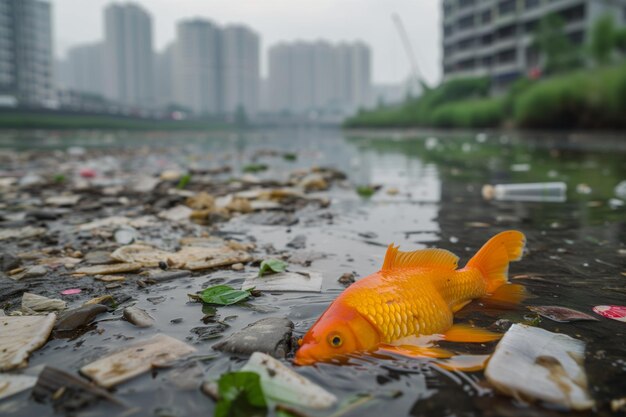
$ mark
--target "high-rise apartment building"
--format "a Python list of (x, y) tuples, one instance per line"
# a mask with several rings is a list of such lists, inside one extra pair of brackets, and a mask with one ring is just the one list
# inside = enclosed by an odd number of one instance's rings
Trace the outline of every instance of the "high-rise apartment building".
[(577, 45), (581, 45), (587, 41), (591, 27), (597, 18), (606, 13), (611, 14), (616, 20), (617, 24), (626, 24), (626, 0), (443, 0), (443, 70), (445, 79), (461, 76), (490, 76), (496, 86), (510, 82), (531, 69), (540, 65), (540, 56), (533, 46), (533, 34), (543, 18), (550, 14), (556, 14), (563, 19), (567, 36)]
[(95, 44), (82, 45), (71, 48), (68, 52), (64, 70), (67, 71), (65, 88), (73, 90), (78, 92), (94, 94), (104, 96), (105, 92), (104, 53), (104, 47), (102, 43), (93, 43)]
[(228, 114), (234, 114), (241, 108), (250, 116), (258, 112), (260, 88), (260, 70), (259, 66), (260, 58), (259, 52), (260, 48), (259, 36), (253, 30), (241, 25), (230, 25), (223, 28), (221, 36), (222, 77), (223, 111)]
[(4, 104), (32, 106), (45, 106), (50, 105), (54, 97), (51, 16), (51, 6), (47, 1), (33, 0), (0, 0), (0, 101)]
[(270, 109), (275, 112), (285, 112), (304, 113), (312, 111), (351, 113), (371, 102), (371, 56), (369, 48), (362, 42), (333, 44), (324, 41), (312, 42), (280, 43), (269, 49), (269, 73)]
[(193, 19), (180, 22), (177, 28), (177, 36), (175, 50), (174, 79), (174, 95), (177, 103), (189, 108), (195, 113), (200, 115), (217, 114), (221, 112), (222, 86), (220, 82), (222, 66), (220, 48), (220, 29), (215, 23), (202, 19)]
[(155, 76), (155, 89), (156, 103), (163, 108), (175, 103), (174, 92), (174, 73), (175, 51), (175, 44), (171, 43), (162, 51), (155, 56), (154, 72)]
[(148, 108), (154, 106), (153, 50), (152, 31), (152, 19), (148, 12), (138, 5), (133, 3), (118, 4), (114, 3), (105, 9), (105, 38), (104, 42), (105, 58), (106, 91), (109, 98), (124, 105)]

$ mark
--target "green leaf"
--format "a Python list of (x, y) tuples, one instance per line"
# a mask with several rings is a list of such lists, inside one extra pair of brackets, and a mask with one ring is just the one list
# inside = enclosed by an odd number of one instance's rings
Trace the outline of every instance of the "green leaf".
[(264, 171), (268, 169), (268, 166), (265, 164), (248, 164), (243, 167), (243, 172), (250, 173), (254, 173)]
[(53, 176), (53, 181), (57, 183), (63, 183), (66, 179), (65, 175), (63, 174), (57, 174)]
[(237, 290), (227, 285), (219, 285), (207, 288), (200, 293), (200, 297), (203, 302), (208, 304), (229, 305), (237, 303), (246, 299), (251, 295), (251, 292), (247, 290)]
[(265, 260), (261, 262), (258, 276), (260, 277), (264, 275), (282, 272), (286, 271), (287, 264), (283, 261), (271, 258), (271, 259)]
[(267, 406), (261, 385), (260, 377), (257, 373), (241, 371), (239, 372), (232, 372), (223, 374), (218, 381), (219, 400), (215, 410), (214, 417), (223, 417), (239, 415), (265, 415), (267, 411)]
[(191, 174), (184, 174), (186, 175), (182, 176), (178, 183), (176, 187), (178, 189), (183, 189), (187, 186), (191, 179)]
[(297, 159), (297, 154), (293, 153), (284, 153), (283, 156), (284, 160), (289, 161), (296, 161)]
[(372, 196), (375, 192), (375, 188), (368, 186), (358, 186), (356, 189), (357, 193), (362, 197), (368, 198)]

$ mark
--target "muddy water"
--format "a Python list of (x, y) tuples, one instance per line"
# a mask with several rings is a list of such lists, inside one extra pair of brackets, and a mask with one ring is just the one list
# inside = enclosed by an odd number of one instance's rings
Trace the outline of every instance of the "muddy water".
[[(291, 170), (319, 165), (334, 167), (348, 173), (349, 183), (334, 186), (328, 193), (332, 204), (326, 209), (305, 208), (297, 212), (299, 222), (290, 226), (257, 226), (240, 216), (211, 231), (256, 241), (258, 246), (281, 251), (297, 235), (306, 235), (306, 247), (301, 253), (314, 259), (309, 268), (322, 272), (325, 278), (322, 294), (268, 293), (244, 306), (219, 307), (218, 316), (230, 325), (225, 336), (263, 317), (284, 316), (294, 321), (296, 337), (302, 335), (343, 288), (336, 279), (348, 271), (362, 278), (380, 268), (386, 247), (392, 241), (406, 250), (435, 246), (452, 250), (464, 264), (489, 236), (508, 228), (521, 229), (528, 237), (528, 252), (522, 261), (511, 266), (510, 273), (533, 294), (519, 310), (502, 312), (470, 305), (458, 314), (458, 320), (488, 327), (501, 317), (516, 322), (531, 322), (545, 329), (570, 335), (587, 342), (587, 367), (592, 394), (600, 406), (590, 415), (611, 415), (609, 401), (625, 396), (626, 360), (626, 324), (601, 318), (598, 322), (557, 323), (538, 318), (526, 305), (561, 305), (589, 313), (595, 304), (626, 304), (625, 266), (626, 208), (614, 194), (614, 187), (626, 177), (626, 142), (606, 138), (556, 138), (552, 137), (430, 133), (412, 135), (348, 134), (335, 130), (286, 130), (219, 134), (63, 132), (8, 132), (0, 135), (2, 148), (56, 152), (79, 145), (115, 169), (153, 174), (168, 168), (232, 166), (236, 175), (251, 161), (268, 164), (269, 170), (258, 175), (262, 178), (285, 178)], [(242, 283), (242, 272), (216, 271), (127, 292), (158, 321), (152, 329), (138, 329), (112, 315), (73, 340), (55, 339), (31, 356), (29, 367), (48, 364), (73, 372), (108, 351), (159, 332), (193, 343), (204, 360), (138, 377), (117, 387), (115, 395), (141, 410), (135, 415), (179, 416), (212, 415), (215, 403), (198, 390), (200, 380), (216, 378), (225, 371), (238, 369), (244, 361), (211, 350), (212, 341), (196, 342), (190, 330), (202, 325), (203, 309), (197, 304), (189, 303), (187, 295), (215, 282)], [(349, 366), (322, 365), (296, 369), (345, 400), (359, 394), (372, 394), (374, 399), (347, 415), (396, 416), (473, 415), (546, 416), (565, 414), (539, 405), (527, 405), (495, 394), (484, 381), (482, 373), (448, 372), (423, 361), (398, 357), (392, 359), (354, 358)], [(561, 180), (569, 186), (565, 203), (487, 202), (481, 196), (481, 186), (488, 184)], [(32, 402), (27, 392), (0, 403), (0, 413), (13, 416), (54, 415), (52, 407)], [(75, 414), (88, 416), (111, 415), (111, 407), (101, 402)], [(147, 239), (166, 247), (180, 236), (168, 229)], [(382, 188), (370, 199), (360, 198), (353, 185), (378, 185)], [(293, 152), (299, 157), (293, 162), (265, 155), (261, 151)], [(476, 353), (491, 352), (494, 345), (455, 347)], [(87, 291), (67, 300), (77, 302), (100, 293)], [(155, 305), (147, 299), (161, 296), (165, 299)]]

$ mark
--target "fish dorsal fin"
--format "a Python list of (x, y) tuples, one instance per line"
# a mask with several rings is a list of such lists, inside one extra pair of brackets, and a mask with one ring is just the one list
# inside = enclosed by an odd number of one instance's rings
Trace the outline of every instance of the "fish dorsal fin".
[(399, 251), (398, 247), (390, 244), (386, 253), (383, 265), (381, 270), (386, 271), (397, 268), (423, 267), (424, 268), (435, 268), (449, 270), (453, 270), (457, 268), (459, 258), (449, 251), (442, 249), (426, 249), (409, 252), (405, 252)]

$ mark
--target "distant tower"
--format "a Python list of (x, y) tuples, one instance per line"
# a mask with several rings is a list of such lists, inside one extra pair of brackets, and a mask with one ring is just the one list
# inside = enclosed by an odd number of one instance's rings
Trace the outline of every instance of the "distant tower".
[(141, 7), (133, 3), (118, 4), (114, 3), (107, 7), (104, 12), (105, 24), (105, 47), (106, 89), (108, 97), (125, 105), (143, 107), (148, 108), (154, 106), (153, 49), (151, 16)]
[(67, 86), (70, 89), (81, 92), (95, 94), (103, 96), (105, 94), (104, 65), (104, 48), (102, 43), (96, 43), (94, 44), (82, 45), (71, 48), (68, 52), (66, 65), (68, 73)]
[(259, 37), (253, 30), (241, 25), (228, 25), (222, 31), (222, 39), (221, 46), (223, 61), (222, 80), (223, 90), (223, 109), (225, 113), (235, 114), (238, 108), (242, 107), (248, 115), (254, 115), (258, 110), (260, 83), (259, 53), (260, 45)]
[(52, 33), (51, 28), (51, 6), (47, 1), (31, 0), (0, 0), (0, 101), (7, 103), (17, 103), (28, 106), (48, 106), (54, 97), (53, 76)]

